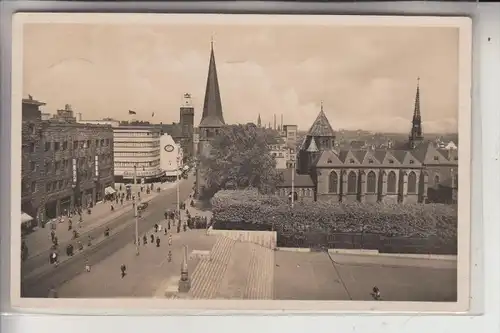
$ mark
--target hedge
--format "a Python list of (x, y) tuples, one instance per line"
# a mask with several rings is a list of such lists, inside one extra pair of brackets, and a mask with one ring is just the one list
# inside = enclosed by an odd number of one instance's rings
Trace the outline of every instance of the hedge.
[(380, 203), (372, 204), (355, 202), (351, 203), (325, 202), (298, 202), (292, 210), (288, 202), (276, 196), (260, 195), (256, 190), (227, 190), (218, 192), (212, 200), (213, 214), (213, 222), (225, 224), (248, 224), (249, 229), (273, 229), (283, 235), (298, 233), (315, 232), (326, 234), (341, 233), (360, 233), (377, 234), (382, 236), (426, 238), (435, 237), (443, 242), (456, 242), (457, 236), (457, 209), (456, 205), (434, 204), (384, 204)]

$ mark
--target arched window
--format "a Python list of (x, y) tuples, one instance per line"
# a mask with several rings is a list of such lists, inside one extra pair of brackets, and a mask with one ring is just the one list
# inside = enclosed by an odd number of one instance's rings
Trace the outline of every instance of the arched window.
[(347, 192), (352, 194), (357, 192), (357, 176), (355, 172), (353, 171), (351, 171), (348, 175), (347, 188)]
[(338, 176), (336, 172), (334, 171), (332, 171), (329, 176), (329, 193), (337, 193), (338, 191)]
[(392, 172), (389, 172), (387, 182), (387, 192), (390, 193), (396, 193), (396, 175), (394, 171), (390, 171)]
[(438, 186), (440, 182), (440, 178), (439, 175), (435, 175), (434, 178), (434, 186)]
[(409, 173), (408, 178), (408, 193), (416, 193), (417, 191), (417, 178), (415, 172), (413, 172), (413, 171)]
[(367, 180), (367, 193), (375, 193), (376, 191), (376, 176), (375, 172), (371, 171), (368, 173)]

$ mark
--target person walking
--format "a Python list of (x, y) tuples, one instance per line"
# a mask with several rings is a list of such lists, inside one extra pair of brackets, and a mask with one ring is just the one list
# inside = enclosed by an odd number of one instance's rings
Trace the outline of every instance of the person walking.
[(155, 239), (153, 234), (150, 235), (151, 241), (151, 243), (154, 243)]
[(91, 271), (91, 267), (88, 259), (87, 257), (85, 260), (85, 270), (86, 272), (90, 272)]
[(156, 247), (160, 247), (160, 239), (157, 235), (156, 242)]
[(145, 234), (143, 237), (143, 245), (146, 245), (148, 241), (147, 238), (147, 237)]
[(172, 260), (172, 254), (171, 250), (169, 250), (168, 255), (168, 262), (170, 263)]
[(168, 245), (171, 246), (172, 244), (172, 234), (169, 234), (168, 239)]
[(125, 264), (122, 264), (120, 268), (121, 272), (121, 278), (124, 278), (126, 275), (126, 268)]

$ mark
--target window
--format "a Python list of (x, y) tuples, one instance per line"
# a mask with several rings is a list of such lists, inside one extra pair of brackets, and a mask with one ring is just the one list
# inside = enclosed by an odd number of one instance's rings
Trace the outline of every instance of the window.
[(99, 142), (101, 142), (97, 139), (96, 138), (95, 143), (96, 147), (99, 147)]
[(435, 186), (439, 185), (440, 181), (440, 179), (439, 175), (435, 175), (434, 180), (434, 184)]
[(458, 161), (458, 157), (456, 155), (454, 158), (455, 161)]
[(51, 171), (51, 162), (47, 161), (45, 163), (45, 171), (46, 173), (50, 173)]
[(100, 146), (103, 147), (104, 145), (104, 139), (101, 139), (100, 142)]
[(387, 182), (387, 192), (390, 193), (396, 193), (396, 175), (394, 171), (390, 171), (392, 172), (389, 172)]
[(58, 189), (62, 189), (63, 187), (63, 181), (61, 180), (60, 179), (57, 183), (57, 187)]
[(55, 164), (55, 170), (58, 171), (61, 169), (61, 163), (60, 161), (56, 161)]
[(33, 193), (37, 191), (37, 186), (36, 182), (33, 181), (31, 184), (30, 189), (31, 192)]
[(62, 146), (62, 150), (67, 150), (68, 148), (68, 141), (64, 141)]
[(60, 142), (54, 142), (54, 151), (59, 151), (60, 149)]
[(45, 142), (45, 152), (49, 151), (51, 147), (51, 142)]
[(393, 159), (389, 159), (389, 164), (394, 164), (394, 160)]
[(416, 175), (413, 171), (409, 173), (408, 178), (408, 193), (416, 193), (417, 191), (417, 179)]
[(79, 141), (79, 148), (82, 149), (86, 148), (85, 145), (85, 141)]
[(330, 160), (329, 158), (327, 161), (328, 164), (331, 164), (332, 162), (331, 158)]
[(30, 161), (30, 169), (31, 171), (35, 171), (36, 169), (36, 163), (32, 161), (31, 163)]
[(76, 149), (74, 150), (78, 149), (78, 141), (73, 141), (73, 149)]
[(354, 164), (355, 163), (354, 159), (350, 159), (349, 162), (349, 163)]
[(373, 164), (374, 163), (373, 159), (369, 159), (368, 163), (369, 161), (369, 164)]
[(367, 193), (376, 193), (376, 176), (375, 172), (371, 171), (368, 173), (367, 180)]
[(351, 171), (348, 176), (347, 187), (347, 192), (351, 194), (356, 193), (357, 191), (357, 176), (355, 172), (353, 171)]
[(410, 160), (409, 163), (410, 164), (414, 164), (414, 160)]
[(87, 148), (90, 148), (91, 144), (91, 140), (87, 140), (87, 144), (86, 142)]
[(338, 193), (338, 174), (334, 171), (332, 171), (329, 176), (329, 193)]
[(48, 182), (47, 184), (46, 182), (46, 192), (51, 192), (52, 190), (52, 183)]
[(434, 161), (438, 161), (439, 160), (438, 156), (434, 156), (433, 160), (434, 158)]
[(34, 153), (35, 151), (35, 143), (33, 142), (32, 141), (29, 145), (29, 151), (30, 153)]

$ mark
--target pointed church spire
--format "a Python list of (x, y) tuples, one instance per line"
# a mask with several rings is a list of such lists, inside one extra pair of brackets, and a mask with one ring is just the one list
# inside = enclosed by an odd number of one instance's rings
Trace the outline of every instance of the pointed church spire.
[(216, 65), (213, 44), (213, 36), (211, 42), (211, 48), (209, 66), (206, 87), (202, 118), (199, 127), (221, 127), (225, 124), (222, 111), (222, 106), (218, 81)]
[(310, 128), (308, 134), (307, 133), (308, 136), (319, 137), (335, 137), (335, 134), (331, 125), (329, 122), (323, 109), (323, 102), (321, 102), (321, 106), (320, 111), (316, 119)]
[(412, 126), (411, 131), (409, 137), (409, 142), (410, 148), (414, 148), (423, 141), (422, 124), (420, 106), (420, 86), (419, 88), (420, 76), (417, 79), (417, 84), (415, 100), (414, 110), (412, 122)]
[(276, 114), (274, 114), (274, 130), (278, 129), (277, 128), (276, 119)]
[(260, 113), (259, 113), (257, 121), (257, 126), (260, 127), (261, 127), (261, 118)]

